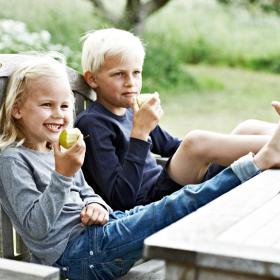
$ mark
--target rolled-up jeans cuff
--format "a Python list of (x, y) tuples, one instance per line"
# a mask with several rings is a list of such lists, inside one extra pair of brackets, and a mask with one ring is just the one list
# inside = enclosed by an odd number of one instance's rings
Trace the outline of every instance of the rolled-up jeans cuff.
[(246, 181), (260, 173), (261, 173), (261, 171), (256, 165), (254, 161), (254, 154), (252, 153), (250, 153), (240, 158), (231, 164), (231, 168), (236, 175), (240, 180), (242, 183)]

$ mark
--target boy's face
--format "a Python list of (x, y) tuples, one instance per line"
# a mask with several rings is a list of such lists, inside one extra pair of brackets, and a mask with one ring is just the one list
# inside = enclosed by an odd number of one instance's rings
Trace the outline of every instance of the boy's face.
[(143, 59), (132, 59), (122, 60), (121, 56), (109, 56), (111, 57), (106, 57), (104, 62), (100, 69), (95, 73), (93, 73), (92, 80), (90, 84), (95, 90), (97, 94), (97, 100), (107, 108), (108, 110), (117, 115), (122, 115), (125, 113), (126, 109), (132, 106), (135, 98), (140, 93), (142, 85), (142, 73)]

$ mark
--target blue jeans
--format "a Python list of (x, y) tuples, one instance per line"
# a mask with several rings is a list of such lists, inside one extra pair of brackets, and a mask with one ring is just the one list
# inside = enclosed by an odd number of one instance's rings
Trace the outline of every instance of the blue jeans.
[(187, 185), (180, 190), (155, 202), (145, 206), (138, 206), (128, 211), (122, 212), (118, 211), (111, 213), (109, 222), (103, 226), (97, 226), (95, 225), (87, 227), (84, 232), (77, 237), (70, 241), (64, 253), (54, 265), (60, 268), (63, 276), (73, 280), (100, 279), (108, 280), (116, 278), (128, 272), (131, 267), (142, 256), (143, 243), (144, 239), (154, 233), (196, 210), (202, 206), (239, 185), (240, 181), (231, 168), (227, 168), (213, 178), (203, 183), (195, 185)]

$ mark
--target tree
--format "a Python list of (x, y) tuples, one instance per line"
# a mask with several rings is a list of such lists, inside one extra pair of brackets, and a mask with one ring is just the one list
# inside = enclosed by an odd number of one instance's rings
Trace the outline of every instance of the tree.
[(107, 8), (103, 0), (89, 0), (94, 6), (97, 10), (99, 14), (109, 22), (115, 26), (124, 29), (128, 30), (132, 30), (138, 34), (142, 33), (144, 29), (144, 23), (147, 18), (152, 14), (160, 9), (172, 0), (148, 0), (144, 1), (138, 0), (126, 0), (124, 10), (120, 16), (116, 16), (108, 7)]

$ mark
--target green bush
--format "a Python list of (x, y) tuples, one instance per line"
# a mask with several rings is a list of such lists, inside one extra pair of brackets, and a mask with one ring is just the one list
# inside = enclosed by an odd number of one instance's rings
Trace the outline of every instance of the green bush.
[(146, 49), (146, 55), (143, 72), (143, 91), (154, 91), (159, 89), (157, 88), (173, 89), (182, 85), (186, 88), (193, 88), (197, 87), (196, 81), (192, 77), (187, 71), (183, 69), (182, 59), (181, 57), (180, 48), (173, 47), (177, 45), (175, 41), (159, 34), (150, 33), (145, 35)]
[(280, 18), (272, 14), (267, 14), (259, 9), (255, 9), (247, 10), (242, 6), (235, 5), (226, 7), (213, 0), (206, 1), (202, 0), (173, 0), (167, 7), (161, 10), (147, 21), (147, 31), (162, 35), (166, 38), (176, 38), (173, 45), (173, 49), (180, 52), (181, 63), (189, 63), (194, 64), (205, 63), (215, 65), (225, 65), (237, 67), (244, 67), (256, 70), (279, 72), (279, 61), (280, 53), (279, 49), (280, 41)]

